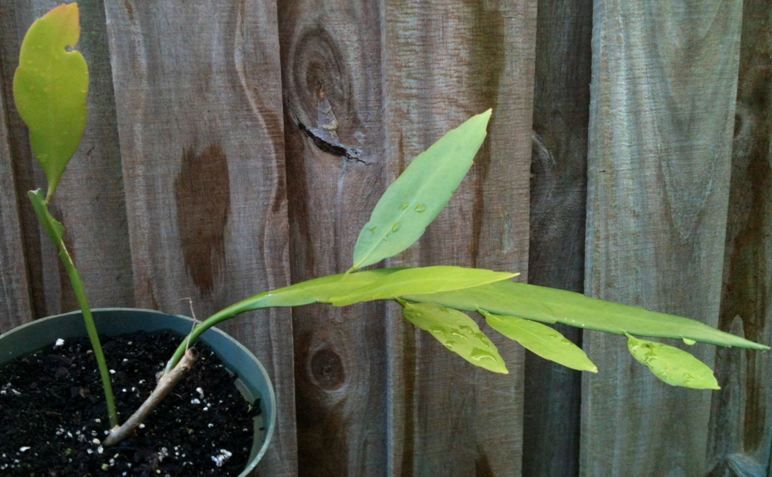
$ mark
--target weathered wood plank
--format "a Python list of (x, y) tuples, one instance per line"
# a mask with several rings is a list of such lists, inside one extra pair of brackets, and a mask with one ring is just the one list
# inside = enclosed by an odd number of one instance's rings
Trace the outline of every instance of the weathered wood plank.
[[(383, 129), (380, 63), (380, 11), (372, 2), (310, 1), (279, 2), (279, 13), (283, 78), (286, 102), (285, 119), (293, 282), (347, 270), (351, 265), (353, 246), (383, 188)], [(293, 310), (296, 364), (295, 370), (298, 425), (299, 471), (301, 475), (382, 475), (386, 459), (386, 368), (385, 364), (383, 304), (369, 304), (344, 308), (306, 307)]]
[[(84, 55), (89, 65), (90, 80), (88, 101), (89, 121), (80, 147), (72, 159), (57, 191), (53, 207), (65, 227), (68, 246), (82, 275), (92, 306), (132, 306), (133, 300), (131, 268), (122, 179), (109, 55), (102, 3), (94, 0), (80, 1), (82, 31), (78, 48)], [(34, 222), (25, 239), (27, 256), (32, 259), (37, 315), (49, 315), (77, 308), (66, 274), (59, 262), (54, 247)], [(45, 180), (29, 152), (25, 134), (20, 134), (23, 127), (14, 109), (14, 139), (17, 143), (14, 161), (26, 190), (38, 187), (45, 188)], [(18, 37), (9, 53), (14, 69), (18, 61), (18, 46), (26, 29), (34, 20), (59, 3), (51, 0), (17, 2), (13, 5)], [(24, 197), (20, 196), (20, 205), (26, 216), (31, 209)], [(38, 236), (30, 237), (34, 231)]]
[[(131, 244), (135, 298), (138, 305), (177, 312), (188, 312), (183, 299), (190, 296), (197, 316), (202, 317), (240, 298), (288, 283), (287, 211), (285, 188), (281, 85), (275, 3), (262, 1), (228, 2), (207, 1), (169, 2), (159, 1), (106, 2), (107, 31), (110, 45)], [(224, 327), (261, 358), (273, 380), (278, 402), (277, 434), (258, 472), (265, 475), (296, 475), (292, 329), (289, 312), (273, 310), (242, 317)]]
[[(772, 95), (772, 45), (769, 40), (770, 18), (769, 2), (762, 0), (746, 0), (743, 7), (743, 19), (735, 126), (722, 300), (719, 327), (765, 344), (772, 343), (772, 195), (772, 151), (770, 147)], [(711, 476), (752, 475), (770, 475), (772, 460), (772, 369), (769, 354), (721, 348), (717, 353), (717, 376), (724, 391), (713, 394), (708, 459)]]
[[(693, 317), (713, 325), (717, 325), (721, 284), (719, 268), (723, 258), (741, 18), (741, 1), (684, 2), (686, 3), (599, 1), (594, 2), (593, 72), (590, 115), (585, 291), (592, 295)], [(580, 474), (587, 475), (704, 475), (711, 393), (672, 388), (658, 381), (629, 357), (623, 337), (585, 334), (584, 346), (601, 370), (598, 376), (583, 376)], [(709, 363), (713, 363), (714, 348), (700, 345), (691, 350)]]
[(9, 164), (13, 164), (11, 169), (14, 175), (21, 239), (24, 250), (31, 303), (31, 317), (46, 315), (44, 286), (37, 285), (43, 282), (43, 270), (41, 250), (40, 229), (31, 207), (27, 206), (26, 191), (37, 187), (45, 181), (42, 172), (34, 167), (25, 127), (15, 108), (12, 92), (12, 80), (18, 61), (20, 43), (27, 26), (34, 20), (23, 2), (0, 2), (0, 66), (2, 70), (2, 92), (4, 99)]
[[(531, 171), (531, 202), (529, 258), (529, 283), (577, 291), (583, 291), (586, 184), (587, 130), (589, 111), (589, 90), (591, 62), (592, 0), (541, 0), (538, 5), (536, 51), (536, 68), (533, 125), (534, 143)], [(525, 384), (523, 474), (530, 476), (570, 476), (578, 474), (581, 374), (526, 353)], [(575, 328), (558, 327), (566, 337), (581, 344), (581, 331)]]
[(6, 120), (6, 112), (5, 103), (2, 95), (0, 95), (0, 279), (0, 334), (31, 319), (32, 315), (31, 303), (28, 286), (28, 279), (22, 243), (17, 201)]
[[(387, 133), (385, 153), (388, 181), (394, 179), (410, 160), (448, 130), (472, 114), (493, 107), (494, 113), (487, 141), (472, 170), (449, 205), (429, 229), (417, 248), (411, 249), (394, 262), (401, 264), (458, 264), (527, 272), (530, 148), (536, 16), (536, 1), (511, 1), (469, 2), (462, 5), (439, 1), (416, 2), (386, 1), (383, 9), (384, 115)], [(389, 421), (388, 474), (410, 476), (520, 475), (522, 452), (522, 351), (487, 328), (511, 370), (508, 376), (494, 375), (474, 367), (443, 349), (433, 338), (404, 323), (396, 310), (392, 310), (387, 339), (389, 353), (388, 376)]]

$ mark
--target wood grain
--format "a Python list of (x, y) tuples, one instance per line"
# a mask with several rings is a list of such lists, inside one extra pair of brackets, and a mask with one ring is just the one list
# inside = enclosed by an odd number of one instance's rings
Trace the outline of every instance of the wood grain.
[[(105, 2), (125, 185), (136, 305), (188, 314), (185, 298), (190, 298), (199, 319), (232, 302), (258, 292), (285, 285), (288, 280), (287, 218), (279, 50), (274, 2), (249, 1), (228, 3), (212, 1), (168, 2), (160, 1)], [(278, 405), (277, 431), (267, 455), (257, 471), (264, 475), (296, 475), (292, 329), (289, 312), (273, 310), (244, 316), (223, 327), (260, 357), (274, 383)]]
[[(477, 157), (475, 166), (446, 209), (430, 227), (419, 245), (395, 260), (395, 264), (455, 264), (527, 272), (530, 145), (536, 16), (536, 1), (509, 1), (469, 2), (461, 5), (438, 1), (416, 2), (386, 1), (384, 5), (383, 59), (386, 135), (385, 161), (388, 180), (393, 180), (411, 159), (447, 131), (471, 115), (493, 106), (494, 112), (486, 145)], [(495, 375), (475, 368), (443, 349), (433, 338), (403, 322), (397, 311), (392, 309), (387, 337), (388, 355), (388, 419), (391, 434), (388, 444), (388, 475), (419, 476), (520, 475), (522, 452), (522, 350), (485, 327), (502, 353), (511, 373), (507, 376)]]
[[(587, 131), (589, 111), (589, 89), (591, 66), (592, 1), (541, 0), (538, 6), (533, 125), (534, 143), (531, 170), (531, 201), (529, 259), (529, 283), (577, 291), (583, 291), (586, 179)], [(545, 360), (531, 353), (526, 353), (525, 384), (523, 474), (530, 476), (571, 476), (578, 474), (581, 391), (581, 374)], [(568, 339), (581, 344), (580, 329), (562, 326), (558, 328)]]
[(0, 334), (32, 319), (32, 311), (28, 285), (28, 279), (22, 242), (15, 185), (9, 143), (8, 130), (6, 126), (6, 111), (4, 99), (0, 94), (0, 271)]
[[(751, 0), (744, 2), (740, 62), (732, 157), (732, 168), (721, 308), (719, 327), (761, 343), (772, 344), (772, 178), (772, 151), (769, 144), (772, 131), (772, 46), (769, 35), (770, 25), (769, 2)], [(768, 353), (754, 353), (731, 349), (719, 349), (717, 353), (717, 376), (723, 391), (713, 395), (708, 460), (711, 476), (742, 475), (756, 476), (769, 475), (772, 461), (772, 369)]]
[[(384, 170), (381, 77), (380, 13), (374, 2), (308, 1), (279, 2), (279, 13), (283, 77), (286, 105), (285, 119), (293, 282), (347, 270), (351, 266), (354, 242), (383, 189), (382, 176)], [(318, 306), (293, 309), (298, 428), (299, 468), (300, 475), (382, 475), (386, 459), (386, 368), (385, 364), (383, 304), (371, 304), (342, 308)]]
[[(688, 316), (713, 325), (717, 324), (721, 284), (719, 271), (723, 259), (740, 32), (742, 2), (715, 1), (674, 4), (667, 2), (636, 3), (615, 1), (595, 2), (589, 145), (585, 292), (595, 296)], [(628, 357), (623, 337), (585, 334), (584, 347), (601, 369), (597, 376), (583, 376), (581, 459), (581, 475), (704, 475), (711, 393), (666, 387)], [(712, 365), (714, 348), (698, 345), (692, 351)]]
[[(104, 12), (100, 1), (79, 2), (82, 30), (78, 47), (88, 62), (90, 79), (88, 100), (89, 120), (81, 145), (69, 164), (54, 200), (53, 209), (65, 227), (68, 246), (82, 275), (92, 307), (107, 306), (131, 306), (133, 302), (131, 271), (119, 147), (118, 142), (109, 52), (107, 46)], [(34, 222), (27, 234), (38, 233), (36, 237), (25, 236), (26, 252), (31, 264), (36, 301), (36, 314), (42, 316), (76, 309), (77, 305), (65, 272), (58, 260), (55, 248)], [(14, 44), (12, 64), (17, 65), (18, 49), (23, 33), (32, 22), (59, 3), (51, 0), (17, 2), (13, 7), (19, 35)], [(14, 160), (26, 190), (39, 187), (45, 188), (45, 180), (29, 152), (29, 147), (24, 134), (17, 137), (18, 144)], [(20, 205), (26, 214), (30, 208), (26, 200), (20, 197)], [(24, 126), (18, 119), (13, 122), (16, 132)]]

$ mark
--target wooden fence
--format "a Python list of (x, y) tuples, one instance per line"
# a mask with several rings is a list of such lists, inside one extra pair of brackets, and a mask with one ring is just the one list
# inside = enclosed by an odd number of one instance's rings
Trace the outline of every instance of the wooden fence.
[[(770, 253), (772, 231), (769, 3), (765, 0), (656, 1), (496, 0), (464, 1), (318, 0), (83, 0), (81, 46), (91, 68), (90, 117), (87, 134), (60, 187), (57, 202), (75, 256), (96, 306), (138, 306), (185, 314), (190, 296), (199, 317), (258, 291), (348, 268), (355, 238), (378, 197), (414, 155), (467, 116), (494, 107), (489, 137), (469, 177), (420, 243), (391, 264), (449, 263), (519, 271), (530, 281), (689, 316), (768, 344), (772, 341)], [(599, 375), (583, 375), (553, 366), (503, 340), (496, 340), (512, 373), (504, 377), (475, 369), (402, 321), (395, 307), (378, 303), (339, 309), (321, 306), (260, 312), (225, 327), (258, 354), (271, 374), (279, 401), (278, 431), (259, 475), (542, 476), (766, 475), (772, 446), (772, 370), (768, 354), (697, 346), (697, 354), (715, 365), (723, 391), (712, 393), (668, 388), (633, 364), (620, 337), (566, 330), (599, 364)], [(23, 193), (44, 183), (11, 98), (11, 81), (23, 33), (34, 19), (56, 3), (51, 0), (4, 0), (0, 5), (0, 332), (31, 319), (76, 308), (52, 247), (42, 236)]]

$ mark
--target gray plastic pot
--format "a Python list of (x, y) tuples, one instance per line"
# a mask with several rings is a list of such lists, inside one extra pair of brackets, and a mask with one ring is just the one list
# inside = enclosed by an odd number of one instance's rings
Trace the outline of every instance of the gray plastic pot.
[[(263, 366), (252, 353), (237, 341), (219, 329), (213, 328), (201, 335), (201, 340), (211, 347), (224, 363), (238, 377), (236, 384), (250, 403), (259, 395), (262, 412), (255, 419), (253, 440), (249, 462), (241, 475), (246, 476), (253, 470), (266, 452), (274, 431), (276, 407), (275, 396), (272, 384)], [(51, 345), (59, 338), (70, 338), (86, 336), (81, 313), (78, 311), (44, 318), (19, 326), (0, 336), (0, 365), (13, 359)], [(170, 330), (182, 336), (186, 335), (194, 324), (191, 318), (149, 310), (125, 308), (93, 309), (95, 321), (101, 335), (107, 336), (142, 331)]]

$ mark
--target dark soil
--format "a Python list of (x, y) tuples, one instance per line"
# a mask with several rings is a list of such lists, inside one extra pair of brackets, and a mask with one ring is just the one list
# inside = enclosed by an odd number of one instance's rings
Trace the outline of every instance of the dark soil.
[[(233, 383), (234, 377), (208, 347), (198, 343), (199, 358), (194, 368), (155, 411), (136, 435), (113, 447), (104, 447), (99, 444), (107, 433), (108, 425), (99, 376), (88, 341), (84, 338), (68, 340), (58, 346), (54, 345), (0, 367), (0, 476), (158, 476), (239, 475), (247, 462), (252, 441), (254, 416), (259, 412), (259, 404), (246, 402)], [(104, 339), (103, 344), (111, 372), (120, 416), (125, 419), (148, 396), (155, 384), (155, 373), (160, 371), (181, 339), (170, 332), (133, 334)]]

